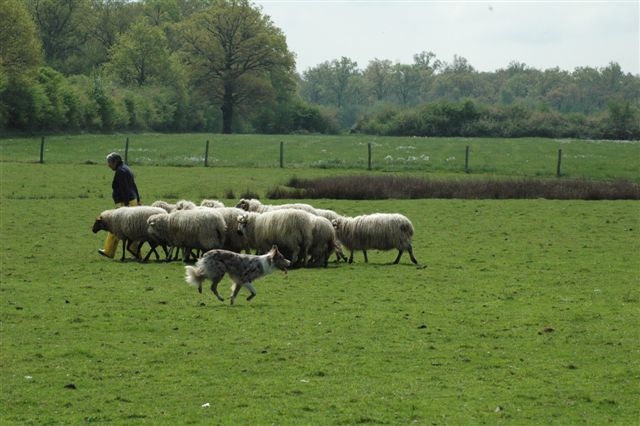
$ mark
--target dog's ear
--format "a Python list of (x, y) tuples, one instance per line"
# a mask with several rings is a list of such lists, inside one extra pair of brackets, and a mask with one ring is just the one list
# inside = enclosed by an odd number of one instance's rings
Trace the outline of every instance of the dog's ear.
[(276, 253), (278, 252), (278, 248), (276, 244), (274, 244), (271, 249), (272, 252)]

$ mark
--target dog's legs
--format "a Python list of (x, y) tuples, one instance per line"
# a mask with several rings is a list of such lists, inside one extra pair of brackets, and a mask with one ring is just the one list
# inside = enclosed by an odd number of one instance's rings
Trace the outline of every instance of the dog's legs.
[(230, 304), (233, 305), (236, 297), (243, 285), (243, 283), (238, 283), (234, 281), (234, 282), (231, 288)]
[(218, 273), (211, 278), (212, 280), (211, 290), (217, 298), (220, 301), (224, 301), (224, 298), (220, 296), (218, 292), (217, 287), (219, 283), (222, 279), (224, 275), (224, 272), (220, 273)]
[(249, 282), (244, 284), (244, 286), (249, 290), (251, 294), (248, 296), (246, 300), (248, 301), (252, 299), (256, 296), (257, 293), (251, 282)]

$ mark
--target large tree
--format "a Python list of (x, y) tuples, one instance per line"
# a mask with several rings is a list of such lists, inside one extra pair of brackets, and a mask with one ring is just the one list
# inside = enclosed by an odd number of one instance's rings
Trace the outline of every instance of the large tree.
[(120, 36), (118, 40), (110, 50), (110, 60), (106, 68), (109, 74), (116, 76), (119, 81), (127, 85), (134, 84), (140, 86), (153, 82), (165, 82), (171, 74), (168, 44), (164, 33), (158, 26), (149, 25), (143, 17), (137, 22), (125, 33)]
[(281, 30), (275, 27), (269, 16), (262, 14), (260, 9), (254, 7), (246, 0), (221, 0), (204, 11), (195, 14), (185, 22), (181, 29), (183, 43), (184, 59), (190, 70), (197, 89), (208, 95), (221, 104), (223, 133), (232, 133), (235, 108), (248, 102), (259, 103), (266, 95), (273, 95), (272, 82), (281, 80), (275, 76), (289, 75), (293, 78), (295, 61), (292, 53), (288, 50), (285, 37)]
[(1, 0), (0, 5), (0, 50), (0, 129), (4, 128), (11, 121), (23, 120), (25, 110), (32, 110), (30, 101), (31, 97), (24, 94), (33, 92), (30, 88), (35, 85), (30, 78), (36, 69), (42, 62), (42, 47), (37, 33), (37, 29), (25, 5), (22, 0)]
[(42, 40), (45, 59), (48, 65), (64, 73), (69, 74), (85, 71), (81, 64), (86, 54), (85, 49), (90, 39), (90, 29), (94, 24), (95, 17), (91, 12), (91, 4), (89, 0), (28, 0)]
[(9, 77), (17, 76), (30, 69), (34, 68), (42, 62), (42, 47), (37, 33), (37, 29), (27, 9), (22, 1), (18, 0), (3, 0), (0, 4), (0, 21), (2, 24), (0, 27), (0, 72)]

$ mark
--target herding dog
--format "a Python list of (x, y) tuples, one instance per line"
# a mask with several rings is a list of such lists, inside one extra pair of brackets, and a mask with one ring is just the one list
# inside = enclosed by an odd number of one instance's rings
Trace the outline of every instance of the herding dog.
[(197, 287), (199, 292), (202, 293), (202, 282), (208, 278), (212, 280), (211, 290), (220, 301), (225, 301), (218, 293), (217, 286), (227, 272), (234, 283), (231, 288), (230, 304), (232, 305), (240, 289), (244, 286), (250, 291), (249, 300), (256, 296), (256, 291), (251, 282), (272, 272), (277, 268), (287, 273), (287, 268), (292, 264), (278, 250), (275, 244), (268, 253), (261, 255), (241, 254), (226, 250), (214, 249), (207, 252), (200, 258), (194, 266), (186, 266), (186, 282)]

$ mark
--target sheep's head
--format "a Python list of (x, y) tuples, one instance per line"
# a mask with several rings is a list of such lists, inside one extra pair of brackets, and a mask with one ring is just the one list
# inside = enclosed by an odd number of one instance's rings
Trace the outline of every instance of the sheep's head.
[(95, 221), (92, 228), (93, 233), (96, 233), (101, 230), (108, 230), (106, 224), (103, 220), (102, 216), (98, 216), (95, 220)]
[(176, 205), (175, 210), (192, 210), (196, 208), (197, 206), (192, 201), (186, 200), (183, 199), (176, 202)]
[(245, 199), (241, 199), (236, 206), (236, 207), (246, 211), (250, 210), (249, 209), (249, 201)]
[(245, 232), (248, 221), (248, 216), (249, 215), (245, 214), (243, 215), (239, 215), (237, 218), (237, 232), (240, 236), (245, 235)]

